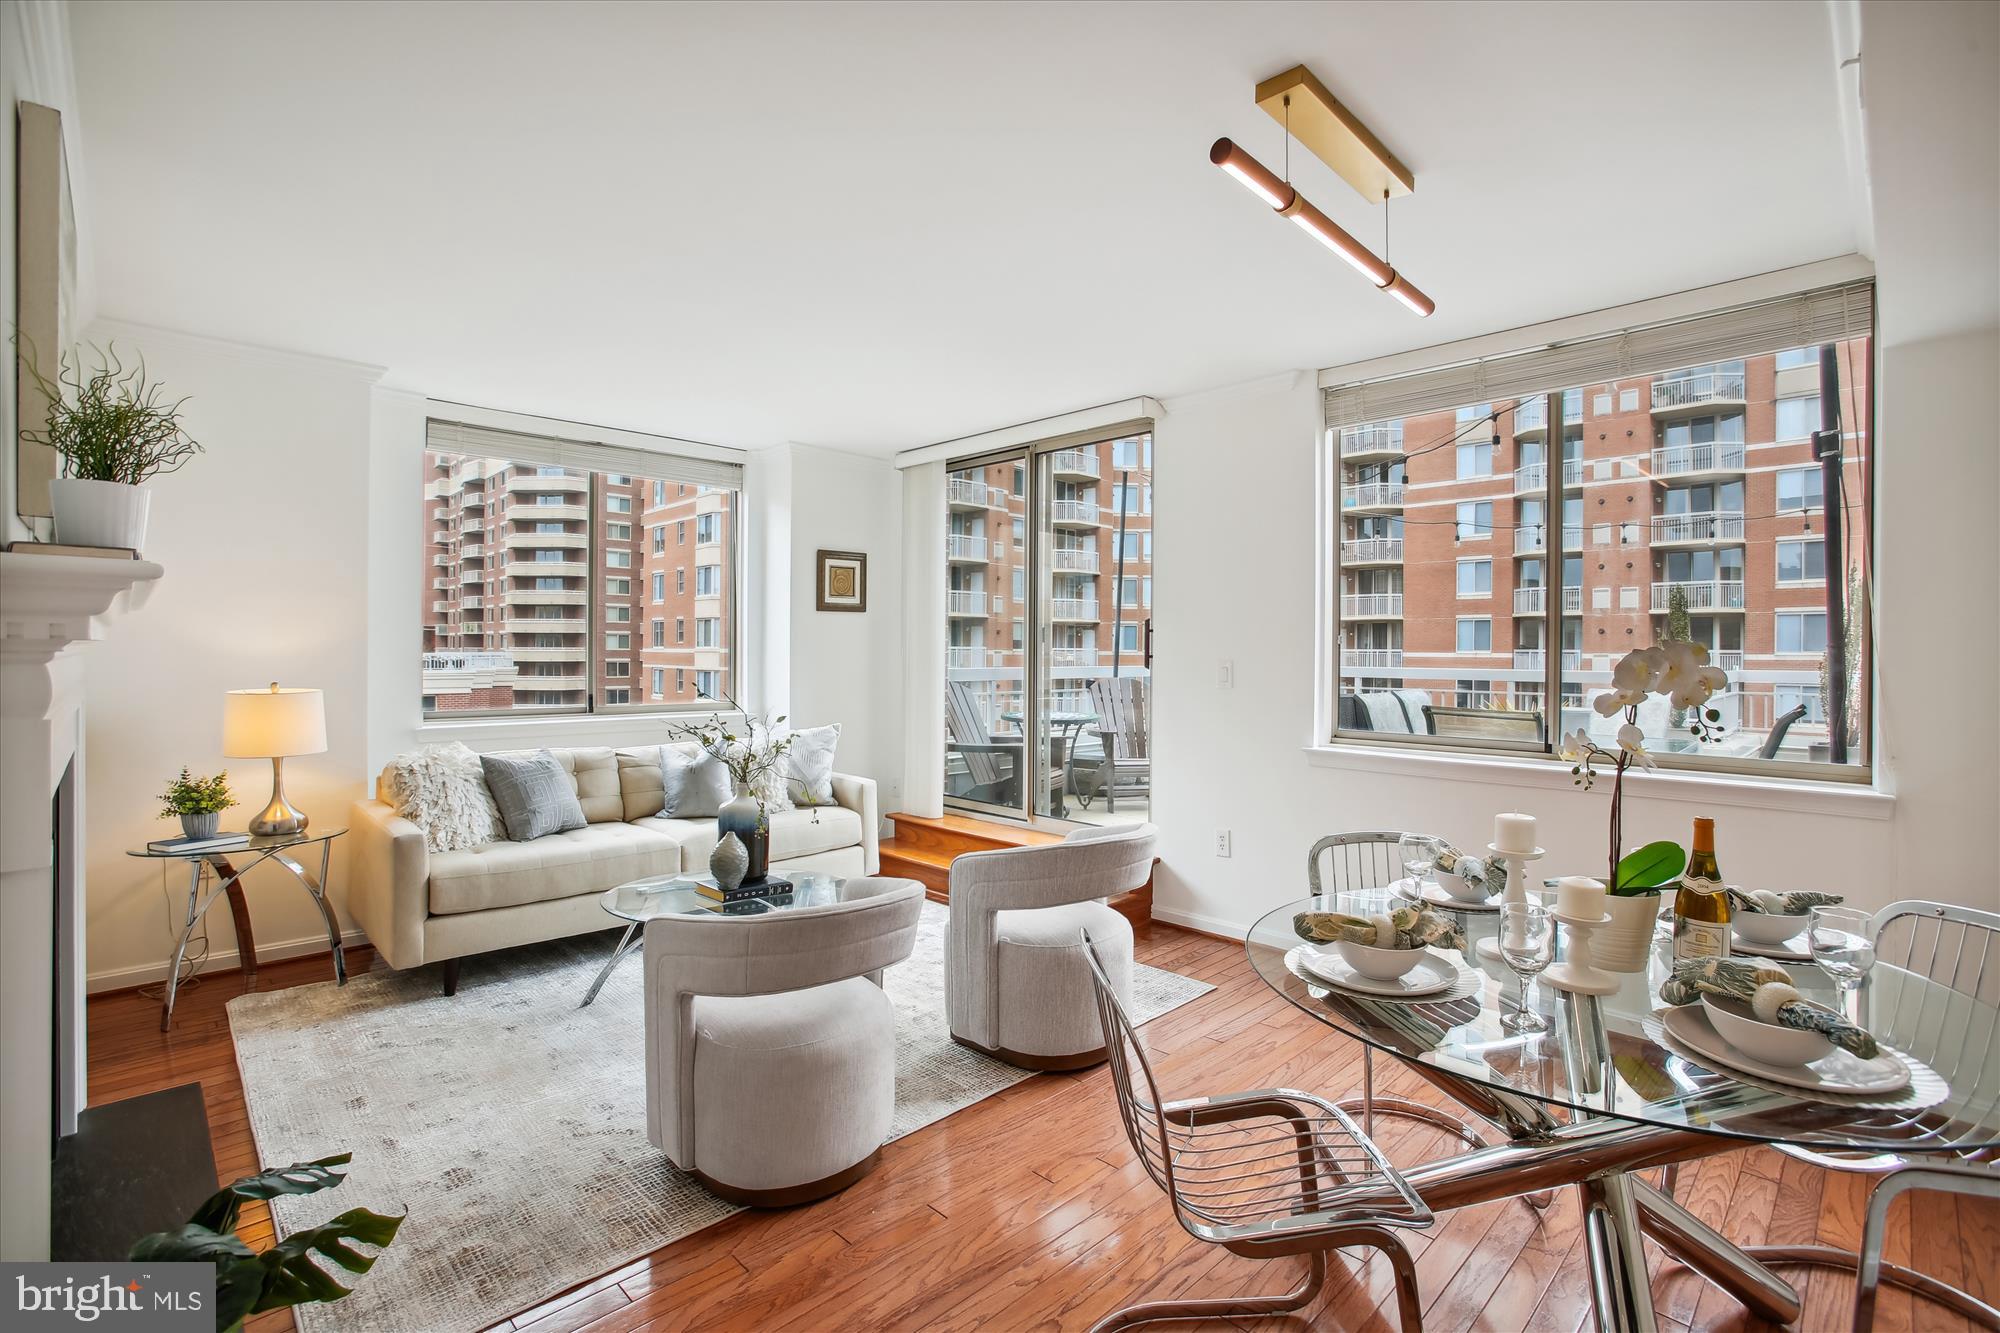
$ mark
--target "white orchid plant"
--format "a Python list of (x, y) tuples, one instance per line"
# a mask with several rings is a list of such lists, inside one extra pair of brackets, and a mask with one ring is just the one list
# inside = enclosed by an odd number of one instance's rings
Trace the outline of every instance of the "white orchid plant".
[(1628, 856), (1622, 855), (1622, 783), (1629, 767), (1656, 768), (1638, 721), (1639, 707), (1652, 695), (1661, 695), (1688, 715), (1690, 732), (1702, 743), (1719, 743), (1724, 733), (1720, 711), (1710, 706), (1711, 698), (1728, 683), (1726, 673), (1711, 664), (1706, 646), (1688, 641), (1671, 641), (1631, 652), (1618, 662), (1612, 673), (1612, 688), (1591, 701), (1595, 711), (1606, 719), (1623, 715), (1614, 750), (1597, 745), (1582, 727), (1562, 737), (1558, 754), (1571, 765), (1576, 784), (1587, 791), (1593, 786), (1601, 764), (1614, 773), (1610, 815), (1608, 891), (1621, 897), (1654, 892), (1679, 877), (1685, 868), (1686, 854), (1678, 845), (1666, 841), (1651, 843)]

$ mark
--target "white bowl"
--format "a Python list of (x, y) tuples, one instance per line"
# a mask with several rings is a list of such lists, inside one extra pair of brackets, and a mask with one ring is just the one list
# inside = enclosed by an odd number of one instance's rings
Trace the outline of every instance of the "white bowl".
[(1421, 963), (1428, 954), (1425, 948), (1396, 949), (1365, 945), (1343, 940), (1335, 942), (1336, 951), (1348, 965), (1363, 976), (1374, 980), (1389, 981), (1401, 978)]
[(1448, 896), (1458, 901), (1469, 902), (1483, 902), (1488, 895), (1483, 888), (1476, 888), (1457, 873), (1444, 871), (1440, 869), (1433, 872), (1437, 882)]
[(1738, 911), (1732, 913), (1731, 928), (1736, 935), (1746, 942), (1769, 947), (1782, 945), (1805, 931), (1809, 923), (1808, 914), (1788, 915), (1769, 913)]
[(1832, 1044), (1821, 1034), (1763, 1022), (1757, 1018), (1747, 1003), (1734, 1000), (1721, 1000), (1704, 994), (1701, 1001), (1705, 1011), (1716, 1031), (1729, 1044), (1748, 1056), (1773, 1066), (1792, 1067), (1806, 1065), (1827, 1055), (1833, 1050)]

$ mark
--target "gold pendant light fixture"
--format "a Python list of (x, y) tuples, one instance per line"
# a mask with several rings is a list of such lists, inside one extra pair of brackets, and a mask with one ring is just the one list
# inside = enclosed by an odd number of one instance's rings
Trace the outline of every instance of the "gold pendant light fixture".
[[(1386, 210), (1390, 197), (1414, 190), (1414, 176), (1302, 65), (1257, 86), (1257, 102), (1284, 126), (1288, 143), (1294, 137), (1372, 202), (1381, 202)], [(1209, 159), (1273, 208), (1337, 254), (1370, 281), (1420, 317), (1432, 315), (1436, 303), (1376, 254), (1231, 140), (1225, 137), (1213, 144)]]

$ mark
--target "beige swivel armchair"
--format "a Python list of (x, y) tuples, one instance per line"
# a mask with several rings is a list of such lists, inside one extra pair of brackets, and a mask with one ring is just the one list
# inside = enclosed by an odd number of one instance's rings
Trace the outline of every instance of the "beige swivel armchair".
[(1071, 1070), (1095, 1064), (1105, 1059), (1104, 1041), (1081, 934), (1088, 929), (1105, 971), (1123, 1001), (1130, 1003), (1133, 938), (1130, 923), (1103, 900), (1142, 886), (1151, 874), (1157, 837), (1151, 824), (1081, 828), (1060, 844), (969, 853), (952, 861), (949, 885), (950, 914), (946, 962), (947, 1017), (954, 1041), (1020, 1067), (1041, 1070)]
[(895, 1104), (896, 1014), (879, 985), (881, 970), (908, 957), (915, 941), (924, 892), (914, 880), (866, 877), (846, 880), (840, 903), (759, 916), (673, 916), (648, 921), (645, 940), (645, 1023), (648, 1137), (677, 1165), (724, 1199), (751, 1206), (784, 1208), (845, 1189), (872, 1169), (891, 1127)]

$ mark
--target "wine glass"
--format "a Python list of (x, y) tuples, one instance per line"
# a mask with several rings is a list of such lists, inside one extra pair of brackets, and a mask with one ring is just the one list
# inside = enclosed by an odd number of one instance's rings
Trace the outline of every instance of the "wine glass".
[(1532, 903), (1503, 905), (1500, 916), (1498, 941), (1501, 955), (1506, 964), (1520, 979), (1520, 996), (1518, 1010), (1502, 1015), (1501, 1026), (1513, 1032), (1537, 1032), (1549, 1029), (1549, 1021), (1528, 1006), (1530, 981), (1553, 962), (1555, 938), (1554, 919), (1547, 907)]
[(1421, 899), (1422, 891), (1440, 856), (1442, 848), (1438, 840), (1422, 834), (1407, 833), (1398, 839), (1397, 847), (1399, 859), (1411, 878), (1411, 896)]
[(1830, 906), (1818, 906), (1811, 909), (1808, 938), (1812, 959), (1835, 983), (1843, 998), (1861, 987), (1875, 961), (1875, 950), (1870, 913), (1853, 908)]

